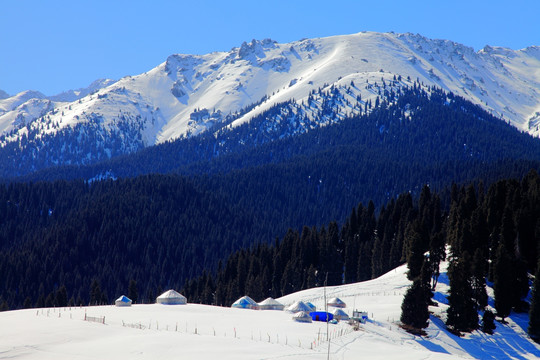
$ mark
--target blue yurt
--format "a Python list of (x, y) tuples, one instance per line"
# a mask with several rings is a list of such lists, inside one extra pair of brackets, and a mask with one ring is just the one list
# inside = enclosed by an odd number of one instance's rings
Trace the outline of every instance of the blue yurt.
[(124, 295), (122, 295), (122, 296), (117, 299), (116, 298), (115, 304), (116, 306), (121, 307), (127, 307), (132, 305), (132, 300), (127, 297)]
[(232, 308), (251, 309), (258, 309), (258, 305), (253, 299), (246, 295), (240, 298), (234, 302), (231, 306)]

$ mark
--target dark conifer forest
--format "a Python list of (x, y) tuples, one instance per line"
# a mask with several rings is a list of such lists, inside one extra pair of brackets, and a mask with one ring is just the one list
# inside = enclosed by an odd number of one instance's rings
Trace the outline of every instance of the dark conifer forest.
[[(540, 230), (540, 180), (536, 172), (540, 167), (540, 142), (465, 100), (434, 88), (428, 93), (416, 86), (396, 94), (387, 94), (372, 111), (292, 136), (268, 138), (262, 129), (269, 112), (236, 129), (174, 141), (94, 165), (47, 168), (15, 179), (5, 172), (0, 197), (0, 309), (109, 303), (121, 293), (127, 293), (139, 303), (154, 301), (156, 295), (168, 288), (181, 289), (190, 301), (227, 306), (246, 292), (256, 300), (322, 285), (322, 274), (328, 274), (328, 286), (372, 279), (406, 262), (412, 285), (404, 300), (402, 322), (416, 329), (424, 327), (430, 314), (426, 311), (448, 245), (450, 294), (447, 326), (457, 333), (479, 328), (479, 317), (487, 305), (486, 281), (494, 287), (496, 316), (502, 321), (512, 311), (528, 311), (529, 275), (537, 271)], [(539, 334), (538, 307), (538, 290), (531, 299), (531, 334)], [(280, 111), (278, 105), (268, 111)]]

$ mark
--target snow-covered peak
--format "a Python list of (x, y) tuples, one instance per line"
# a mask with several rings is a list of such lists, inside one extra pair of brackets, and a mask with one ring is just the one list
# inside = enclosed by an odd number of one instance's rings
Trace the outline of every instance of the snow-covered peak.
[(0, 101), (0, 114), (3, 114), (16, 108), (20, 105), (27, 101), (31, 99), (42, 99), (46, 96), (37, 91), (28, 90), (19, 93), (11, 97), (5, 98)]
[(107, 79), (99, 79), (92, 82), (89, 86), (85, 88), (81, 88), (74, 90), (69, 90), (53, 96), (49, 96), (48, 98), (53, 101), (62, 102), (72, 102), (97, 91), (103, 88), (114, 84), (117, 80)]
[[(489, 45), (479, 51), (449, 40), (433, 40), (417, 34), (362, 32), (356, 34), (313, 39), (307, 39), (281, 44), (269, 39), (245, 42), (229, 51), (197, 55), (177, 54), (169, 56), (165, 62), (143, 74), (125, 77), (114, 83), (100, 82), (87, 94), (70, 103), (57, 103), (36, 121), (25, 121), (33, 132), (50, 134), (86, 123), (96, 125), (108, 132), (118, 132), (120, 123), (129, 125), (131, 131), (137, 131), (143, 145), (147, 146), (206, 131), (219, 124), (235, 120), (230, 126), (240, 125), (269, 109), (276, 104), (293, 101), (301, 116), (307, 116), (310, 123), (319, 121), (317, 113), (304, 106), (314, 91), (353, 84), (347, 96), (359, 99), (361, 104), (374, 101), (380, 94), (376, 83), (392, 81), (395, 77), (403, 78), (399, 86), (407, 86), (416, 80), (428, 87), (435, 86), (450, 91), (475, 103), (519, 128), (536, 135), (540, 135), (540, 50), (536, 45), (518, 51)], [(0, 111), (10, 111), (23, 102), (7, 107), (6, 103), (16, 104), (10, 97), (0, 101)], [(2, 142), (13, 141), (30, 129), (18, 128)], [(339, 109), (341, 116), (357, 113), (357, 108), (345, 104)], [(1, 130), (5, 133), (14, 130), (14, 126), (4, 126)]]

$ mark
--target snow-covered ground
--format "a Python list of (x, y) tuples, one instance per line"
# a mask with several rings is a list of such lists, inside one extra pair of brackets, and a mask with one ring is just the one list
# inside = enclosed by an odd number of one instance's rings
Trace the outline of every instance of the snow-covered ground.
[[(162, 305), (154, 304), (122, 308), (111, 306), (19, 310), (0, 313), (0, 359), (154, 359), (163, 357), (189, 359), (326, 359), (328, 348), (326, 337), (326, 322), (294, 323), (289, 312), (234, 309), (195, 304), (181, 305)], [(400, 267), (372, 281), (327, 288), (327, 297), (339, 297), (347, 303), (346, 312), (351, 313), (353, 308), (369, 312), (370, 320), (356, 332), (345, 322), (329, 325), (330, 359), (386, 359), (390, 358), (409, 359), (442, 359), (465, 358), (498, 359), (535, 359), (540, 357), (540, 347), (526, 337), (527, 315), (512, 315), (506, 325), (498, 324), (494, 336), (489, 336), (477, 331), (462, 338), (455, 337), (446, 331), (442, 320), (438, 318), (445, 308), (444, 304), (430, 309), (434, 312), (425, 337), (413, 336), (400, 329), (397, 324), (400, 314), (401, 301), (409, 283), (405, 276), (406, 267)], [(324, 303), (324, 288), (313, 288), (277, 299), (286, 305), (300, 299), (310, 301), (320, 308)], [(447, 288), (445, 274), (434, 299), (444, 301), (443, 293)], [(85, 317), (104, 318), (104, 323), (84, 321)]]

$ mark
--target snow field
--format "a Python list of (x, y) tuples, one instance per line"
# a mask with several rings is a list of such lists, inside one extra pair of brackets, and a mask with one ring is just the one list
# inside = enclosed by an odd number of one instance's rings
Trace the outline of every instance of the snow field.
[[(292, 321), (292, 313), (272, 310), (262, 311), (194, 304), (180, 305), (163, 305), (153, 304), (128, 307), (103, 306), (54, 309), (34, 309), (0, 312), (0, 358), (19, 359), (155, 359), (163, 356), (186, 359), (327, 359), (326, 322), (300, 323)], [(410, 283), (406, 278), (406, 266), (402, 266), (376, 279), (364, 282), (325, 288), (327, 299), (338, 297), (347, 303), (346, 312), (351, 316), (353, 309), (368, 311), (370, 319), (355, 332), (347, 323), (329, 324), (330, 346), (330, 359), (344, 359), (349, 360), (363, 358), (378, 360), (391, 358), (402, 359), (536, 359), (540, 358), (540, 346), (529, 339), (526, 333), (528, 314), (511, 314), (506, 325), (498, 323), (494, 335), (487, 335), (477, 330), (460, 338), (449, 333), (444, 324), (447, 289), (446, 264), (441, 264), (441, 277), (435, 293), (435, 299), (439, 306), (429, 308), (433, 313), (424, 337), (413, 336), (399, 327), (402, 299)], [(276, 299), (287, 306), (299, 300), (312, 302), (319, 310), (324, 309), (324, 288), (320, 287), (302, 291)], [(84, 321), (85, 316), (104, 319), (104, 323)]]

